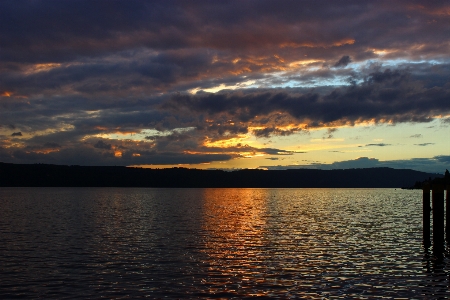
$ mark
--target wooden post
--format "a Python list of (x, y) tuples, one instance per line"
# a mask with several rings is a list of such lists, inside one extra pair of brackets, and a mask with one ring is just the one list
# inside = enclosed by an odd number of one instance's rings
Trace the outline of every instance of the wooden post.
[(435, 255), (439, 255), (443, 254), (444, 250), (444, 186), (441, 184), (433, 184), (432, 189), (432, 200), (433, 222), (433, 251)]
[(447, 247), (449, 247), (450, 243), (450, 202), (449, 193), (450, 185), (447, 185), (446, 188), (446, 235)]
[(426, 251), (427, 251), (431, 244), (430, 237), (430, 210), (431, 212), (430, 203), (430, 185), (426, 182), (423, 187), (423, 244)]

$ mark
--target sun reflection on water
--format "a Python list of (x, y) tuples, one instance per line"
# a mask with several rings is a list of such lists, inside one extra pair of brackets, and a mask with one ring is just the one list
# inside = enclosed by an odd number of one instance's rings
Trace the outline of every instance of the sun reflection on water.
[(257, 296), (269, 299), (307, 298), (312, 299), (359, 299), (386, 298), (443, 299), (449, 296), (449, 258), (438, 261), (425, 254), (421, 244), (421, 192), (384, 189), (118, 189), (101, 188), (78, 189), (0, 189), (0, 239), (0, 263), (3, 272), (0, 276), (0, 298), (10, 299), (16, 296), (67, 299), (74, 295), (88, 299), (113, 298), (228, 298), (245, 299)]

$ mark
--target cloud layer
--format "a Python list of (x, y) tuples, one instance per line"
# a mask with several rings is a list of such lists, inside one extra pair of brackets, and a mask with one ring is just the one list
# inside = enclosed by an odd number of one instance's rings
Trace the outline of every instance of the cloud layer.
[[(284, 147), (252, 146), (246, 143), (250, 138), (266, 139), (306, 134), (311, 130), (326, 128), (330, 140), (338, 127), (362, 124), (386, 124), (429, 122), (450, 114), (450, 43), (450, 7), (446, 2), (394, 1), (363, 2), (359, 1), (223, 1), (111, 1), (38, 1), (1, 1), (0, 10), (0, 161), (30, 163), (37, 162), (86, 165), (193, 164), (242, 159), (259, 155), (292, 155), (296, 152)], [(386, 146), (390, 143), (372, 143), (364, 146)], [(434, 144), (427, 141), (416, 145), (429, 146)]]

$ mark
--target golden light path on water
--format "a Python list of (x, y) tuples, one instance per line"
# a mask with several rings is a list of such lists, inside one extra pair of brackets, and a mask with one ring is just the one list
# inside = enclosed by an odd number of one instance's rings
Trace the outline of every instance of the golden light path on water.
[(0, 297), (7, 299), (13, 296), (70, 299), (75, 296), (92, 299), (110, 298), (133, 299), (144, 297), (177, 299), (212, 298), (243, 299), (257, 297), (268, 299), (308, 298), (313, 299), (348, 299), (397, 298), (432, 299), (449, 296), (448, 258), (440, 262), (427, 258), (422, 248), (421, 191), (385, 189), (197, 189), (107, 188), (1, 188), (0, 193), (0, 261)]

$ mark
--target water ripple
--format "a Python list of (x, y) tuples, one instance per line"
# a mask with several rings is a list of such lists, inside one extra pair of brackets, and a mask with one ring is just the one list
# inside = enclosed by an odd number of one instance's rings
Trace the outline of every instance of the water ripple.
[(155, 298), (211, 298), (244, 299), (257, 297), (263, 299), (355, 299), (391, 298), (435, 299), (448, 297), (450, 282), (447, 259), (436, 261), (424, 255), (421, 245), (421, 192), (386, 189), (132, 189), (90, 188), (1, 188), (0, 196), (0, 298), (114, 299)]

